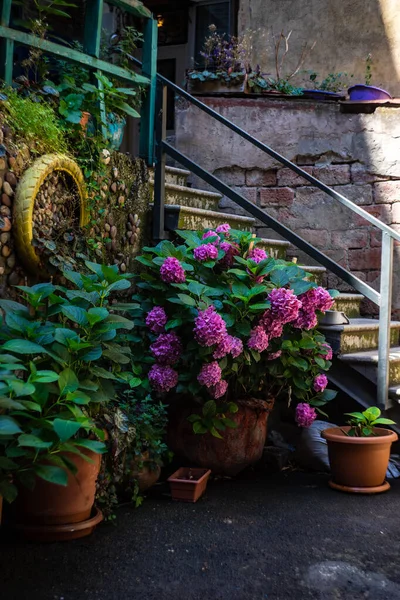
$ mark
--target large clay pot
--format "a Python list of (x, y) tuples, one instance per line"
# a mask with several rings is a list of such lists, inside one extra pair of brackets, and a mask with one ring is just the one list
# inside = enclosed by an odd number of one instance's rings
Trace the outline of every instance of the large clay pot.
[(343, 491), (363, 493), (376, 493), (385, 491), (391, 487), (385, 480), (385, 476), (389, 461), (391, 444), (399, 438), (395, 432), (382, 428), (374, 428), (375, 435), (366, 437), (350, 437), (345, 434), (351, 428), (347, 426), (340, 428), (328, 428), (320, 434), (327, 440), (329, 457), (332, 475), (331, 487)]
[(17, 524), (54, 525), (77, 523), (89, 519), (93, 507), (96, 489), (96, 481), (99, 473), (101, 461), (101, 455), (85, 450), (85, 454), (94, 462), (90, 463), (74, 453), (65, 453), (66, 457), (75, 464), (78, 470), (76, 476), (68, 471), (68, 483), (65, 487), (42, 480), (44, 479), (37, 478), (34, 489), (30, 490), (21, 485), (15, 505), (15, 520)]
[(189, 461), (202, 467), (210, 469), (213, 473), (234, 476), (248, 466), (256, 462), (261, 458), (267, 435), (267, 419), (273, 407), (274, 400), (266, 401), (253, 399), (235, 401), (239, 408), (238, 412), (228, 416), (237, 423), (238, 428), (228, 428), (221, 433), (224, 439), (218, 439), (209, 433), (203, 434), (194, 434), (192, 424), (186, 419), (189, 415), (200, 410), (192, 405), (184, 408), (179, 406), (174, 410), (170, 420), (168, 431), (168, 443), (172, 450)]

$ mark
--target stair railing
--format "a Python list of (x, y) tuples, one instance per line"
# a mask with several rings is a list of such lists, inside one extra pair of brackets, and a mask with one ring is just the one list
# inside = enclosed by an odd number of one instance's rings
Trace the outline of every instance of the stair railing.
[[(153, 220), (153, 238), (162, 240), (165, 236), (164, 218), (165, 214), (165, 177), (166, 155), (171, 157), (245, 210), (337, 276), (379, 307), (378, 371), (377, 376), (377, 405), (384, 409), (390, 408), (389, 399), (390, 337), (393, 278), (393, 258), (394, 240), (400, 242), (400, 234), (356, 204), (302, 169), (199, 100), (163, 76), (157, 74), (155, 153), (154, 197)], [(381, 276), (379, 292), (353, 274), (248, 200), (244, 196), (233, 190), (219, 179), (173, 147), (166, 140), (167, 90), (168, 88), (258, 148), (308, 181), (313, 185), (363, 218), (382, 232)], [(136, 64), (142, 64), (136, 58), (131, 57)]]

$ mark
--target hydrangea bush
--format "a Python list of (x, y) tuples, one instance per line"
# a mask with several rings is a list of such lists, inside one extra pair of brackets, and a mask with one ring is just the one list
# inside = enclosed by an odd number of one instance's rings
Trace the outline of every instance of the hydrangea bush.
[(235, 401), (251, 397), (261, 399), (282, 397), (296, 404), (296, 420), (300, 426), (310, 425), (323, 405), (335, 396), (335, 392), (327, 389), (328, 380), (325, 373), (331, 365), (332, 351), (325, 339), (316, 329), (319, 315), (332, 307), (337, 292), (326, 290), (310, 280), (305, 271), (295, 264), (270, 257), (251, 233), (232, 230), (226, 223), (213, 230), (198, 232), (180, 231), (181, 244), (163, 240), (155, 247), (146, 247), (137, 259), (143, 266), (137, 284), (138, 292), (133, 299), (141, 305), (133, 314), (142, 332), (144, 344), (137, 344), (136, 360), (142, 364), (144, 384), (161, 394), (188, 394), (200, 403), (199, 413), (191, 416), (195, 433), (209, 432), (218, 437), (227, 426), (234, 426), (228, 413), (238, 411)]

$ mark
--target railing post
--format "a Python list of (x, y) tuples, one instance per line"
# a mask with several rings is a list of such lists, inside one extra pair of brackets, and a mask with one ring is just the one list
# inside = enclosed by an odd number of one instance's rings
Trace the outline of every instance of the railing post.
[(377, 401), (378, 405), (381, 409), (385, 409), (389, 408), (389, 397), (388, 393), (389, 387), (389, 371), (390, 365), (389, 361), (390, 349), (390, 337), (392, 294), (393, 262), (393, 253), (394, 241), (390, 233), (382, 232), (381, 278), (380, 283), (380, 303), (379, 326), (378, 374), (377, 381)]
[(157, 42), (158, 34), (157, 21), (153, 19), (148, 19), (145, 24), (142, 67), (142, 74), (150, 79), (150, 83), (146, 90), (141, 113), (140, 134), (140, 145), (139, 154), (146, 161), (149, 166), (152, 166), (154, 161), (154, 129), (155, 107), (155, 101), (157, 90)]
[[(14, 45), (14, 41), (9, 39), (4, 38), (0, 40), (0, 77), (6, 84), (11, 85), (12, 83), (13, 63)], [(1, 26), (9, 27), (10, 21), (12, 0), (0, 0), (0, 19)]]
[(167, 105), (167, 87), (164, 85), (158, 85), (156, 99), (156, 125), (155, 158), (154, 189), (153, 229), (153, 236), (154, 240), (159, 240), (164, 238), (165, 234), (164, 222), (165, 186), (165, 177), (166, 155), (162, 144), (166, 137)]

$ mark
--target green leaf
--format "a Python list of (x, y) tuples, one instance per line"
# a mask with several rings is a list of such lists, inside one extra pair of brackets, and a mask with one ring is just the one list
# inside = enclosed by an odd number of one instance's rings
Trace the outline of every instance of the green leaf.
[(108, 294), (112, 292), (113, 291), (120, 291), (128, 289), (131, 287), (131, 282), (126, 279), (122, 279), (115, 282), (108, 286), (107, 290)]
[(62, 442), (65, 442), (75, 435), (80, 428), (81, 427), (81, 423), (74, 421), (67, 420), (56, 418), (53, 422), (53, 426), (54, 430)]
[(238, 427), (238, 423), (237, 425), (236, 421), (233, 421), (227, 417), (223, 417), (222, 420), (223, 424), (227, 426), (227, 427), (231, 427), (233, 429), (237, 429)]
[(214, 400), (208, 400), (204, 405), (202, 411), (203, 416), (206, 418), (211, 418), (215, 416), (216, 412), (216, 404)]
[(235, 327), (237, 332), (246, 337), (250, 335), (251, 326), (250, 323), (246, 322), (241, 322), (243, 323), (236, 323), (236, 327)]
[(9, 386), (14, 393), (17, 397), (26, 396), (32, 395), (36, 389), (34, 385), (30, 383), (26, 383), (20, 380), (17, 379), (9, 381)]
[(79, 381), (76, 375), (72, 369), (66, 368), (60, 373), (58, 383), (61, 395), (65, 395), (70, 392), (73, 392), (77, 390), (79, 386)]
[(6, 415), (0, 415), (0, 436), (4, 436), (13, 435), (22, 432), (16, 420)]
[(68, 305), (61, 305), (61, 311), (67, 318), (73, 322), (83, 326), (88, 324), (87, 312), (82, 308), (76, 306)]
[(36, 354), (47, 353), (47, 350), (38, 344), (24, 339), (15, 339), (7, 341), (3, 344), (2, 349), (12, 351), (18, 354)]
[(78, 391), (71, 392), (67, 394), (66, 399), (67, 402), (72, 402), (79, 405), (85, 405), (89, 404), (91, 400), (89, 396), (82, 391), (80, 390), (76, 390)]
[(68, 476), (67, 471), (59, 467), (48, 465), (41, 465), (39, 464), (35, 466), (35, 471), (38, 477), (48, 482), (63, 486), (67, 486), (68, 480)]
[(104, 453), (108, 450), (107, 449), (104, 443), (99, 441), (86, 439), (79, 439), (74, 441), (74, 445), (77, 446), (85, 448), (99, 454)]
[(301, 348), (306, 349), (312, 349), (316, 347), (316, 343), (310, 338), (303, 338), (298, 342), (298, 346)]
[(208, 429), (203, 425), (201, 421), (197, 421), (193, 423), (193, 429), (194, 433), (198, 434), (202, 434), (207, 433)]
[(329, 390), (331, 389), (326, 388), (322, 393), (320, 397), (326, 402), (333, 400), (337, 395), (338, 392), (334, 390)]
[(376, 419), (380, 417), (381, 413), (380, 409), (376, 407), (371, 407), (369, 408), (363, 412), (363, 415), (370, 421), (376, 420)]
[(181, 318), (177, 318), (169, 321), (166, 323), (165, 328), (167, 331), (176, 327), (179, 327), (183, 322)]
[(122, 364), (126, 364), (130, 363), (130, 357), (112, 348), (109, 348), (103, 352), (103, 356), (110, 359), (112, 361), (116, 363)]
[(47, 442), (36, 436), (32, 434), (21, 434), (18, 438), (18, 445), (21, 447), (31, 447), (41, 449), (46, 449), (52, 447), (52, 442)]
[(0, 494), (8, 503), (12, 503), (16, 498), (18, 494), (18, 490), (16, 486), (13, 484), (7, 481), (1, 481), (0, 484)]
[(9, 458), (2, 456), (0, 456), (0, 469), (9, 470), (15, 469), (19, 466), (14, 461)]
[(94, 324), (102, 321), (108, 317), (109, 315), (109, 311), (105, 308), (97, 307), (93, 307), (95, 308), (90, 308), (87, 313), (87, 318), (90, 324), (91, 325), (95, 325)]
[(196, 301), (190, 296), (186, 294), (178, 294), (179, 299), (186, 305), (191, 306), (196, 306)]
[(55, 330), (55, 332), (54, 337), (57, 342), (65, 346), (68, 346), (68, 340), (72, 340), (79, 341), (80, 338), (76, 332), (70, 329), (69, 329), (61, 327)]
[(250, 311), (254, 311), (252, 312), (259, 311), (263, 311), (269, 308), (270, 308), (270, 302), (265, 302), (263, 303), (259, 303), (250, 305)]
[(107, 319), (103, 321), (103, 324), (112, 324), (117, 330), (117, 328), (121, 328), (129, 330), (133, 329), (134, 325), (133, 321), (122, 316), (114, 314), (110, 314), (107, 318)]
[(40, 383), (49, 383), (58, 381), (60, 375), (53, 371), (49, 370), (40, 370), (42, 371), (37, 371), (35, 375), (32, 378), (32, 375), (30, 379), (35, 382)]
[(281, 269), (276, 269), (271, 273), (270, 278), (273, 284), (274, 283), (277, 287), (282, 287), (288, 284), (289, 282), (289, 276), (287, 272), (285, 270)]
[(188, 285), (188, 290), (192, 293), (198, 296), (202, 296), (206, 287), (206, 286), (195, 281), (191, 281)]
[(214, 435), (212, 436), (219, 439), (223, 439), (223, 438), (214, 426), (210, 430), (211, 435)]
[(385, 425), (392, 425), (396, 424), (396, 422), (390, 419), (384, 418), (379, 418), (374, 421), (374, 425), (380, 424)]

